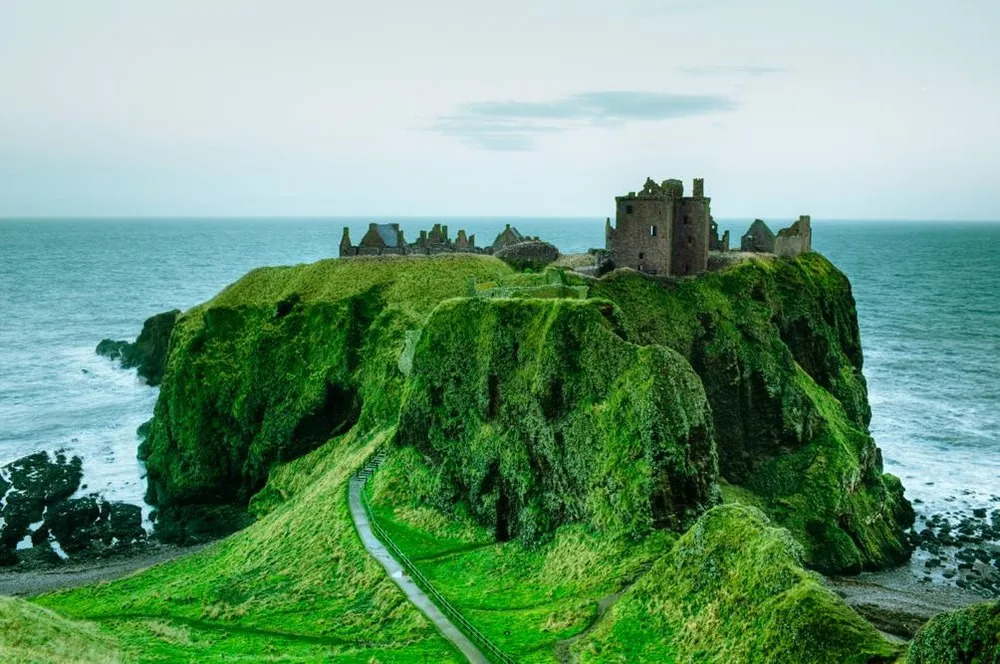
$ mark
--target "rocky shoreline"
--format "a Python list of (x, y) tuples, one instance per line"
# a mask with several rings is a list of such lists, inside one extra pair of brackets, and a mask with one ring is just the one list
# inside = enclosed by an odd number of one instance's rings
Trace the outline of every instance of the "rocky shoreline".
[(78, 562), (41, 563), (0, 570), (0, 596), (15, 596), (28, 597), (50, 592), (118, 579), (161, 563), (199, 551), (208, 544), (201, 544), (185, 547), (155, 542), (151, 542), (143, 548)]

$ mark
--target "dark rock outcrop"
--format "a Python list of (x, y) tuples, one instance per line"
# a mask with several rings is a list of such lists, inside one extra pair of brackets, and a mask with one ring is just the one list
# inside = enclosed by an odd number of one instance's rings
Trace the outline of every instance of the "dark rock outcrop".
[(160, 385), (165, 368), (168, 353), (170, 336), (181, 312), (177, 309), (155, 315), (145, 321), (142, 330), (134, 343), (121, 340), (103, 339), (96, 348), (97, 354), (120, 361), (123, 368), (136, 368), (138, 374), (150, 386)]
[(63, 452), (57, 452), (51, 455), (45, 451), (21, 458), (0, 468), (0, 494), (3, 498), (0, 514), (4, 521), (0, 529), (0, 564), (10, 565), (18, 562), (15, 551), (18, 543), (31, 533), (31, 526), (43, 520), (43, 516), (49, 508), (71, 496), (79, 486), (82, 476), (82, 460), (78, 457), (67, 458)]
[(117, 502), (108, 502), (94, 495), (63, 501), (49, 510), (43, 525), (36, 534), (38, 538), (37, 545), (47, 540), (48, 535), (52, 535), (69, 557), (100, 555), (122, 551), (146, 543), (146, 534), (141, 524), (141, 510), (138, 506)]
[(530, 269), (534, 271), (539, 271), (559, 259), (559, 250), (553, 245), (543, 241), (525, 241), (508, 246), (496, 252), (495, 256), (517, 270), (523, 270)]
[[(51, 453), (41, 452), (17, 460), (0, 469), (0, 494), (5, 498), (0, 509), (3, 520), (0, 530), (0, 564), (12, 565), (22, 561), (57, 562), (57, 549), (71, 558), (89, 557), (117, 552), (146, 542), (146, 534), (141, 525), (141, 511), (138, 506), (104, 500), (95, 495), (75, 499), (69, 498), (78, 490), (82, 477), (82, 460), (76, 456), (69, 458), (62, 452)], [(16, 546), (29, 536), (32, 547), (18, 551)]]

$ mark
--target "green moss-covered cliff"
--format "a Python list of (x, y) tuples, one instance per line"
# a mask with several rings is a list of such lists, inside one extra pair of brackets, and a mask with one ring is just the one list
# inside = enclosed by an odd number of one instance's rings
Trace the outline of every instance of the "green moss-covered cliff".
[(855, 304), (848, 279), (821, 255), (813, 253), (791, 260), (751, 260), (695, 279), (655, 280), (631, 271), (617, 271), (592, 286), (590, 295), (610, 299), (619, 307), (626, 338), (638, 344), (663, 344), (681, 353), (700, 376), (713, 412), (721, 476), (737, 489), (727, 493), (760, 506), (803, 543), (809, 565), (828, 572), (851, 572), (888, 566), (905, 560), (910, 552), (904, 532), (914, 517), (897, 478), (883, 474), (881, 454), (867, 431), (870, 418)]
[(679, 354), (661, 346), (637, 346), (621, 339), (611, 304), (562, 299), (471, 299), (454, 300), (438, 307), (422, 331), (405, 393), (399, 427), (399, 440), (425, 453), (438, 467), (441, 502), (445, 505), (465, 499), (482, 522), (494, 526), (499, 539), (515, 536), (533, 540), (567, 522), (587, 522), (608, 533), (641, 537), (654, 528), (684, 528), (716, 500), (716, 463), (710, 411), (699, 379)]
[(304, 266), (257, 269), (210, 301), (183, 314), (176, 323), (164, 379), (145, 449), (148, 472), (148, 500), (166, 510), (187, 505), (223, 504), (244, 505), (264, 484), (274, 464), (296, 458), (356, 425), (366, 430), (395, 421), (404, 378), (398, 364), (408, 333), (419, 329), (431, 308), (443, 299), (468, 294), (469, 278), (498, 279), (511, 271), (497, 259), (462, 255), (430, 259), (326, 261)]
[(479, 284), (509, 284), (531, 295), (546, 275), (518, 275), (495, 258), (467, 255), (338, 261), (254, 271), (209, 302), (178, 317), (155, 416), (146, 447), (150, 499), (165, 509), (204, 504), (243, 506), (265, 485), (270, 469), (354, 427), (365, 432), (401, 421), (399, 437), (439, 463), (435, 493), (444, 501), (467, 501), (479, 518), (505, 536), (537, 537), (565, 522), (582, 521), (638, 536), (651, 527), (682, 528), (716, 499), (716, 455), (724, 494), (759, 506), (803, 543), (809, 565), (833, 573), (893, 565), (910, 554), (903, 534), (912, 516), (897, 479), (882, 473), (880, 453), (868, 433), (869, 412), (854, 302), (847, 279), (820, 255), (812, 254), (793, 260), (753, 260), (692, 279), (662, 280), (622, 270), (597, 281), (568, 275), (559, 282), (579, 299), (589, 289), (589, 300), (469, 297)]

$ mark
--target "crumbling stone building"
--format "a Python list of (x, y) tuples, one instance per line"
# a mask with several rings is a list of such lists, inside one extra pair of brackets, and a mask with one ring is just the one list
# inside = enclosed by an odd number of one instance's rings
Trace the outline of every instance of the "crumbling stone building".
[(751, 225), (748, 230), (741, 238), (741, 251), (747, 252), (766, 253), (773, 253), (775, 246), (775, 236), (766, 223), (761, 219), (756, 219)]
[(774, 253), (779, 256), (792, 257), (811, 251), (811, 217), (807, 215), (801, 215), (798, 220), (789, 227), (779, 231), (775, 240)]
[(613, 228), (609, 218), (606, 222), (606, 246), (611, 261), (617, 267), (628, 267), (651, 274), (688, 275), (703, 272), (707, 269), (711, 227), (710, 198), (704, 197), (704, 179), (694, 179), (692, 196), (684, 197), (684, 185), (680, 180), (670, 179), (658, 184), (649, 177), (641, 192), (616, 197), (616, 222)]
[(741, 252), (772, 253), (778, 256), (787, 257), (793, 257), (811, 251), (811, 217), (807, 215), (802, 215), (790, 227), (781, 229), (776, 236), (762, 219), (756, 219), (741, 239)]
[(380, 224), (371, 222), (367, 231), (358, 245), (352, 245), (348, 227), (344, 227), (339, 249), (340, 257), (384, 255), (426, 255), (446, 253), (495, 253), (501, 249), (520, 243), (539, 239), (522, 235), (517, 229), (508, 224), (498, 235), (491, 247), (477, 247), (475, 234), (468, 235), (465, 230), (459, 230), (456, 238), (451, 240), (447, 225), (435, 224), (429, 231), (421, 230), (416, 241), (408, 244), (398, 223)]

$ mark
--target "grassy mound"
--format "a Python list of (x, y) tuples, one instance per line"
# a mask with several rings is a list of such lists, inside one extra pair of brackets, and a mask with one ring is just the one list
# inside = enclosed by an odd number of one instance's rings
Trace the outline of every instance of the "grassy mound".
[(586, 522), (609, 534), (639, 538), (653, 528), (683, 528), (716, 500), (716, 463), (709, 410), (699, 380), (682, 357), (665, 347), (638, 347), (619, 338), (612, 307), (591, 301), (556, 299), (472, 299), (453, 300), (438, 307), (424, 328), (417, 345), (400, 415), (399, 441), (425, 453), (435, 466), (436, 504), (444, 508), (461, 501), (502, 540), (520, 537), (530, 542), (566, 523)]
[(332, 260), (297, 267), (256, 269), (209, 302), (184, 313), (176, 322), (166, 371), (144, 452), (148, 469), (149, 489), (147, 498), (169, 516), (171, 507), (213, 504), (243, 505), (263, 486), (273, 465), (298, 457), (356, 425), (367, 432), (395, 421), (403, 377), (397, 364), (408, 331), (419, 329), (427, 312), (440, 300), (468, 293), (470, 277), (494, 282), (511, 272), (502, 262), (487, 257), (455, 255), (436, 258), (403, 258)]
[(103, 634), (93, 625), (68, 620), (49, 610), (16, 598), (0, 597), (0, 661), (10, 664), (44, 662), (54, 664), (85, 662), (96, 664), (110, 664), (122, 661), (121, 654), (113, 639)]
[(267, 491), (254, 503), (262, 518), (247, 529), (196, 554), (167, 563), (122, 580), (48, 595), (36, 601), (72, 618), (99, 621), (105, 629), (115, 635), (127, 652), (145, 661), (331, 661), (362, 662), (463, 661), (459, 654), (407, 600), (359, 541), (348, 511), (346, 485), (351, 471), (392, 434), (390, 430), (371, 436), (337, 438), (308, 455), (274, 470)]
[(765, 516), (756, 509), (738, 505), (723, 505), (708, 512), (628, 591), (591, 633), (572, 647), (581, 662), (651, 661), (664, 662), (862, 662), (869, 663), (894, 661), (899, 651), (799, 565), (800, 547), (786, 530), (771, 527)]
[(917, 632), (911, 644), (906, 659), (906, 664), (1000, 664), (1000, 602), (978, 605), (954, 612), (936, 616)]
[(866, 428), (870, 418), (855, 307), (848, 280), (822, 256), (809, 253), (794, 260), (754, 259), (691, 280), (658, 280), (630, 271), (618, 271), (591, 286), (591, 296), (610, 299), (619, 307), (626, 338), (638, 344), (663, 344), (685, 356), (699, 375), (712, 408), (721, 475), (791, 531), (805, 546), (809, 565), (828, 572), (851, 572), (897, 564), (911, 553), (903, 531), (912, 523), (912, 511), (896, 478), (883, 474), (881, 456)]

